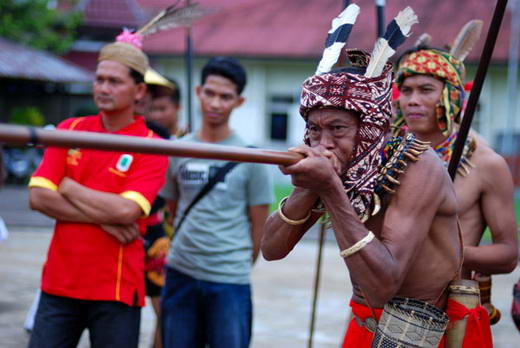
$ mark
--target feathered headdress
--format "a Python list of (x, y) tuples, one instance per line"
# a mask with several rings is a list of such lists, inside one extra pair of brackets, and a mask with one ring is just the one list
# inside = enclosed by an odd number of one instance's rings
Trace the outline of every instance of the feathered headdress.
[[(482, 20), (471, 20), (463, 26), (450, 46), (449, 52), (446, 52), (434, 49), (421, 49), (406, 56), (401, 62), (397, 75), (396, 82), (399, 87), (402, 84), (405, 78), (411, 76), (419, 74), (426, 75), (430, 75), (440, 79), (445, 82), (439, 103), (437, 104), (435, 112), (437, 116), (437, 123), (444, 136), (448, 136), (450, 131), (452, 122), (460, 123), (460, 114), (464, 103), (465, 95), (463, 87), (465, 75), (465, 68), (463, 62), (478, 41), (480, 36), (483, 24)], [(402, 112), (399, 107), (394, 123), (395, 132), (399, 132), (400, 127), (405, 126), (405, 121)]]
[(331, 28), (328, 33), (323, 53), (315, 74), (320, 74), (329, 72), (338, 60), (342, 49), (345, 45), (355, 22), (360, 11), (360, 9), (356, 4), (351, 4), (332, 21)]
[[(391, 112), (390, 101), (392, 81), (392, 66), (387, 60), (409, 34), (411, 25), (417, 22), (417, 18), (410, 8), (401, 11), (388, 27), (384, 37), (379, 39), (372, 56), (363, 51), (342, 49), (359, 10), (356, 5), (350, 5), (339, 17), (334, 20), (327, 41), (322, 60), (316, 74), (308, 78), (303, 84), (300, 109), (300, 113), (306, 121), (310, 110), (329, 107), (354, 111), (359, 115), (360, 120), (355, 146), (346, 171), (341, 177), (346, 192), (357, 214), (364, 220), (372, 206), (374, 191), (381, 162), (381, 152), (385, 144), (385, 137), (388, 131)], [(340, 68), (330, 71), (340, 55), (338, 51), (331, 52), (334, 45), (340, 47), (341, 53), (346, 55), (350, 64), (347, 68)], [(335, 39), (336, 28), (345, 25), (346, 33), (341, 41)], [(310, 145), (310, 140), (306, 131), (304, 141)], [(349, 21), (340, 22), (339, 18), (349, 18)]]
[(143, 25), (137, 31), (132, 32), (125, 27), (124, 31), (115, 39), (119, 42), (124, 42), (129, 43), (139, 48), (142, 48), (142, 41), (148, 36), (161, 31), (177, 27), (189, 26), (194, 20), (208, 13), (209, 11), (201, 8), (195, 3), (179, 7), (180, 0), (178, 0), (175, 4), (169, 6), (160, 12), (150, 20)]
[(409, 35), (412, 25), (418, 22), (417, 16), (410, 7), (406, 7), (404, 10), (400, 11), (396, 17), (389, 24), (383, 37), (378, 39), (373, 50), (370, 61), (365, 74), (366, 77), (372, 77), (379, 76), (383, 71), (385, 65), (389, 58), (394, 54), (397, 47), (401, 45)]
[(177, 27), (190, 26), (193, 21), (210, 12), (209, 10), (200, 8), (198, 3), (187, 4), (186, 6), (178, 7), (180, 0), (178, 0), (175, 4), (170, 6), (163, 10), (140, 28), (135, 33), (144, 37), (151, 35), (157, 32)]
[(144, 76), (149, 68), (148, 58), (142, 51), (142, 43), (144, 38), (154, 33), (171, 28), (189, 25), (195, 19), (206, 13), (208, 11), (200, 9), (196, 3), (178, 8), (179, 0), (175, 4), (168, 7), (154, 17), (135, 32), (125, 28), (121, 34), (117, 36), (116, 42), (103, 46), (97, 61), (110, 60), (116, 61), (137, 71)]
[(449, 53), (455, 58), (460, 61), (464, 61), (467, 56), (471, 51), (479, 40), (483, 25), (483, 21), (475, 19), (470, 21), (464, 25), (454, 40)]

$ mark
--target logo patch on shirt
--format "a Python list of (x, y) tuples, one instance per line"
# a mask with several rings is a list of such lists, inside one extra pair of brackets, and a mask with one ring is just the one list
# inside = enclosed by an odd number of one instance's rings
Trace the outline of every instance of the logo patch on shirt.
[(207, 163), (189, 162), (180, 168), (181, 180), (185, 183), (190, 185), (205, 184), (208, 179), (209, 166)]
[[(182, 166), (181, 166), (179, 170), (180, 174), (180, 179), (184, 184), (191, 185), (201, 185), (205, 184), (212, 178), (217, 174), (221, 167), (215, 165), (211, 165), (207, 163), (189, 162)], [(227, 184), (224, 177), (217, 182), (216, 187), (224, 190), (227, 189)]]
[(116, 165), (116, 169), (121, 172), (125, 172), (128, 171), (131, 165), (133, 160), (133, 156), (129, 154), (123, 154), (119, 159)]
[(76, 166), (79, 165), (79, 162), (78, 162), (82, 155), (79, 149), (75, 148), (77, 149), (69, 149), (67, 153), (67, 164), (70, 165)]

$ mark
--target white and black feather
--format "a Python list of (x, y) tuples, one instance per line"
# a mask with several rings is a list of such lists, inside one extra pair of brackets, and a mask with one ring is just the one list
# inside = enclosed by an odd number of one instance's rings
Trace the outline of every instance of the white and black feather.
[(406, 39), (410, 34), (411, 28), (413, 24), (418, 23), (418, 19), (411, 7), (406, 7), (404, 10), (400, 11), (396, 17), (390, 22), (383, 37), (377, 40), (368, 66), (365, 75), (367, 77), (375, 77), (381, 74), (389, 58), (394, 54), (396, 50)]
[(345, 45), (355, 22), (360, 11), (359, 6), (351, 4), (336, 17), (333, 20), (325, 42), (325, 48), (321, 59), (316, 70), (315, 74), (321, 74), (329, 72), (338, 60), (342, 49)]

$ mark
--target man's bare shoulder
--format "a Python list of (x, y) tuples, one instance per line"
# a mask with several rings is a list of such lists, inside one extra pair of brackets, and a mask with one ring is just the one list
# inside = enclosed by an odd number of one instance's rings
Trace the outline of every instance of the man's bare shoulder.
[[(455, 193), (453, 185), (443, 163), (433, 150), (429, 149), (420, 155), (418, 161), (409, 163), (408, 168), (404, 174), (402, 174), (401, 184), (395, 195), (398, 202), (405, 200), (418, 208), (428, 206), (432, 208), (436, 206), (443, 205), (450, 208), (450, 211), (456, 208)], [(445, 205), (446, 201), (452, 202), (452, 205)]]
[(479, 137), (477, 137), (476, 149), (470, 159), (470, 160), (476, 167), (476, 169), (484, 182), (490, 184), (494, 182), (498, 179), (503, 179), (508, 178), (511, 176), (509, 168), (504, 158), (493, 150), (485, 141), (481, 141)]
[(425, 185), (426, 183), (429, 185), (442, 185), (447, 178), (447, 172), (442, 161), (435, 153), (432, 149), (428, 149), (420, 155), (418, 161), (409, 163), (408, 168), (403, 176), (403, 184), (410, 184), (408, 185), (416, 184)]

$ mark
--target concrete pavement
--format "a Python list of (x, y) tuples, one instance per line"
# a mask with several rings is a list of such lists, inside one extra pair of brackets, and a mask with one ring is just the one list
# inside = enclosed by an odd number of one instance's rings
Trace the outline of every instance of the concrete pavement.
[[(316, 243), (311, 240), (304, 240), (298, 245), (290, 256), (283, 260), (274, 262), (258, 261), (252, 276), (255, 308), (253, 348), (267, 348), (306, 347), (309, 323), (313, 278), (316, 254)], [(41, 267), (51, 235), (50, 228), (31, 228), (11, 227), (9, 240), (0, 243), (0, 348), (17, 348), (26, 346), (28, 337), (23, 329), (22, 325), (39, 283)], [(346, 325), (348, 296), (351, 292), (347, 277), (346, 269), (338, 255), (335, 243), (328, 242), (325, 247), (314, 346), (316, 348), (338, 348)], [(512, 275), (494, 277), (493, 301), (503, 314), (502, 320), (493, 329), (495, 347), (500, 348), (518, 347), (520, 340), (520, 335), (516, 330), (509, 315), (512, 283), (520, 277), (520, 272), (518, 268)], [(154, 323), (154, 318), (150, 305), (143, 309), (140, 347), (145, 348), (149, 347)], [(79, 347), (88, 347), (88, 340), (85, 336)]]
[[(52, 233), (52, 220), (28, 210), (27, 191), (24, 187), (8, 187), (0, 192), (0, 214), (8, 225), (10, 236), (6, 241), (0, 243), (0, 348), (17, 348), (27, 346), (28, 336), (22, 327), (26, 315), (39, 285), (41, 269)], [(305, 238), (286, 259), (274, 262), (267, 262), (260, 258), (255, 267), (252, 276), (254, 304), (254, 330), (252, 348), (278, 348), (307, 347), (308, 332), (317, 248), (317, 241)], [(321, 283), (314, 344), (314, 348), (339, 348), (345, 329), (348, 312), (347, 305), (351, 290), (345, 265), (338, 255), (338, 249), (329, 232), (323, 255)], [(516, 330), (509, 314), (512, 298), (512, 286), (520, 277), (520, 270), (518, 267), (513, 274), (493, 277), (493, 302), (502, 312), (502, 320), (492, 328), (496, 348), (512, 348), (520, 346), (520, 333)], [(140, 342), (140, 348), (149, 348), (155, 323), (152, 308), (148, 305), (143, 309)], [(79, 347), (89, 347), (88, 338), (85, 334)]]

